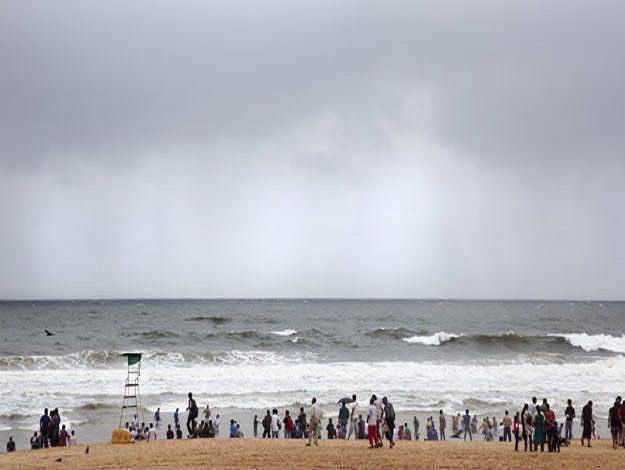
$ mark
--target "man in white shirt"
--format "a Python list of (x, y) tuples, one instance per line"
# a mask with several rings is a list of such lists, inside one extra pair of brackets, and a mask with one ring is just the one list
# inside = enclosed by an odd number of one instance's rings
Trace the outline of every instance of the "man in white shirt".
[(313, 397), (309, 417), (309, 438), (307, 446), (311, 446), (311, 442), (314, 438), (315, 447), (318, 445), (318, 429), (317, 429), (320, 424), (322, 417), (322, 412), (319, 408), (316, 403), (317, 402), (315, 397)]
[(537, 411), (537, 398), (535, 397), (532, 398), (532, 403), (530, 403), (528, 410), (533, 420), (535, 416)]
[(355, 440), (358, 438), (358, 406), (356, 394), (352, 396), (353, 402), (351, 405), (350, 414), (350, 421), (349, 433), (347, 439), (351, 438), (353, 432)]
[(373, 403), (377, 409), (377, 433), (376, 431), (377, 436), (377, 440), (376, 442), (378, 447), (383, 447), (381, 428), (384, 412), (384, 407), (382, 401), (378, 399), (376, 395), (372, 395)]
[(220, 428), (220, 416), (218, 413), (213, 420), (214, 436), (217, 437), (219, 436)]
[(271, 426), (272, 438), (276, 439), (279, 437), (279, 433), (281, 425), (280, 418), (278, 414), (278, 410), (277, 409), (273, 409), (273, 413), (272, 417)]
[(379, 437), (378, 433), (379, 415), (378, 407), (374, 404), (374, 400), (373, 396), (370, 400), (370, 404), (368, 410), (367, 420), (368, 430), (368, 437), (370, 448), (378, 447), (378, 443)]
[(147, 440), (150, 441), (154, 440), (154, 442), (157, 438), (156, 431), (153, 426), (153, 423), (150, 423), (148, 433)]

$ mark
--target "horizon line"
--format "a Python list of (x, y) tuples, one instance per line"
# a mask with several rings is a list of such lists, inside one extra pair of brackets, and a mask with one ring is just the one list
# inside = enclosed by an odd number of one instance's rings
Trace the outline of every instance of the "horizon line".
[(82, 298), (78, 297), (44, 298), (0, 298), (0, 302), (74, 302), (103, 301), (115, 302), (128, 301), (416, 301), (441, 302), (445, 301), (450, 302), (574, 302), (579, 303), (586, 302), (599, 303), (603, 302), (610, 303), (625, 302), (625, 299), (614, 299), (566, 298), (527, 298), (469, 297), (356, 297), (256, 297), (208, 297), (183, 296), (179, 297), (102, 297)]

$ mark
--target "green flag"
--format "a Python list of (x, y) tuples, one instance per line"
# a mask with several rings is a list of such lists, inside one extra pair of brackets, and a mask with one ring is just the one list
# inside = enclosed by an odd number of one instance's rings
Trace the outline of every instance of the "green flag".
[(136, 364), (140, 362), (141, 358), (141, 353), (125, 353), (121, 355), (127, 357), (128, 361), (128, 366), (131, 366)]

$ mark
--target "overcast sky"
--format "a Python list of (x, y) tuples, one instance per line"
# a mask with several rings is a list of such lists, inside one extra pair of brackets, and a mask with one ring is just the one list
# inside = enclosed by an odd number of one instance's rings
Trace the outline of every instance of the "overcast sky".
[(183, 297), (388, 297), (625, 299), (625, 3), (621, 1), (260, 1), (0, 1), (0, 298)]

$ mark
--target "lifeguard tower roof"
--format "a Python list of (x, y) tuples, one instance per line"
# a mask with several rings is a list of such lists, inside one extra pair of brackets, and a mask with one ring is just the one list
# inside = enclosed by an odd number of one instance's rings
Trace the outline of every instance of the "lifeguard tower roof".
[(136, 364), (141, 361), (142, 353), (138, 352), (125, 352), (120, 354), (123, 357), (127, 357), (129, 366)]

